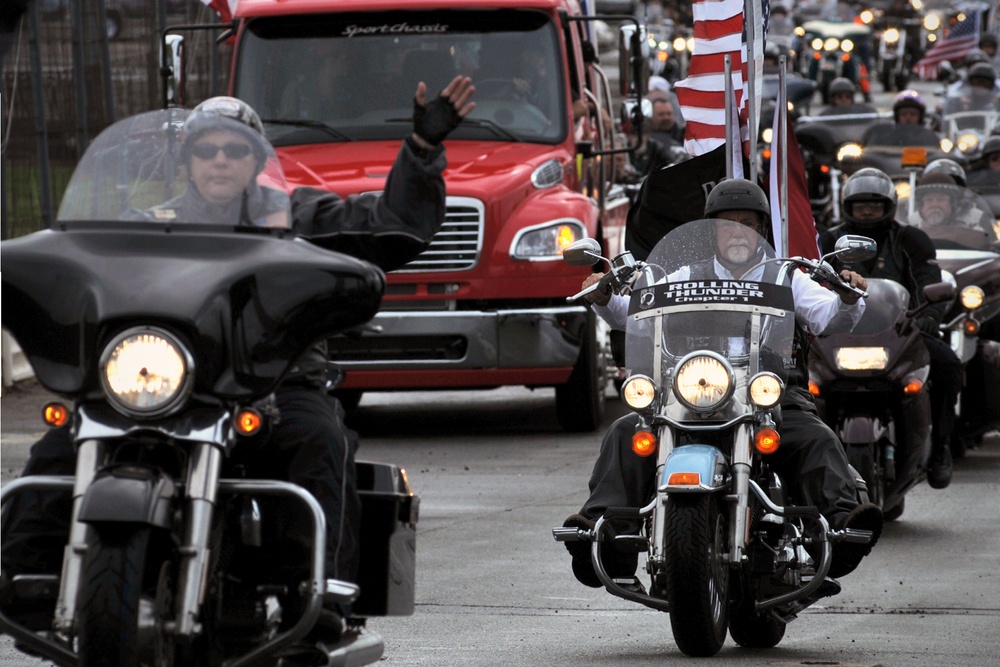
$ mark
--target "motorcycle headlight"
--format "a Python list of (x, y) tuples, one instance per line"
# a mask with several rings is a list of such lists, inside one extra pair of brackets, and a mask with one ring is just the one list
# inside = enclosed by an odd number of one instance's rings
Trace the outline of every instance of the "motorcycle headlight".
[(130, 329), (118, 336), (105, 348), (100, 361), (102, 387), (111, 403), (117, 410), (134, 417), (156, 417), (167, 413), (182, 402), (189, 392), (193, 376), (193, 357), (179, 341), (166, 331), (153, 328)]
[(678, 37), (673, 40), (673, 47), (676, 52), (684, 52), (687, 48), (687, 41), (682, 37)]
[(982, 305), (984, 300), (984, 291), (977, 286), (974, 285), (963, 288), (961, 292), (961, 302), (964, 308), (971, 310), (979, 309)]
[(732, 370), (721, 356), (699, 353), (681, 360), (674, 381), (674, 389), (680, 401), (689, 408), (697, 412), (714, 412), (730, 398), (734, 390)]
[(751, 381), (748, 390), (748, 394), (751, 401), (756, 405), (763, 408), (769, 408), (778, 403), (782, 394), (783, 384), (776, 374), (765, 372), (756, 375)]
[(851, 158), (857, 158), (861, 156), (862, 152), (862, 148), (859, 144), (853, 143), (849, 143), (842, 146), (837, 153), (837, 160), (840, 161)]
[(852, 51), (854, 47), (853, 41), (849, 39), (846, 39), (841, 42), (840, 46), (842, 50), (846, 53), (848, 53)]
[(564, 249), (572, 243), (586, 236), (582, 222), (569, 220), (551, 222), (522, 230), (517, 235), (512, 243), (511, 256), (514, 260), (531, 261), (553, 261), (560, 260)]
[(623, 385), (621, 392), (624, 401), (633, 410), (642, 410), (652, 405), (656, 397), (656, 388), (654, 383), (649, 377), (642, 375), (636, 375), (628, 378)]
[(761, 134), (761, 139), (763, 143), (768, 144), (772, 143), (773, 135), (773, 128), (768, 127), (763, 130)]
[(929, 31), (935, 31), (939, 28), (941, 24), (940, 18), (937, 14), (931, 13), (925, 16), (923, 23), (924, 28)]
[(836, 349), (835, 363), (839, 370), (882, 370), (886, 367), (888, 360), (888, 347), (843, 347)]
[(958, 136), (955, 144), (961, 152), (966, 153), (974, 151), (979, 145), (979, 139), (978, 135), (972, 132), (967, 132)]
[(953, 150), (954, 146), (953, 142), (947, 138), (942, 138), (939, 143), (942, 151), (946, 153), (950, 153)]
[(886, 43), (890, 44), (894, 44), (898, 42), (900, 38), (900, 34), (897, 28), (890, 28), (885, 31), (883, 35)]
[(870, 10), (865, 9), (859, 15), (860, 20), (866, 25), (871, 23), (874, 19), (874, 13)]
[(896, 181), (895, 184), (895, 188), (897, 195), (897, 199), (903, 199), (909, 197), (911, 192), (910, 183), (903, 181)]
[(823, 40), (817, 37), (812, 40), (811, 44), (810, 44), (813, 50), (818, 51), (822, 50), (823, 46)]
[(823, 45), (824, 50), (829, 51), (833, 51), (837, 50), (840, 45), (840, 41), (836, 38), (831, 37), (826, 39)]

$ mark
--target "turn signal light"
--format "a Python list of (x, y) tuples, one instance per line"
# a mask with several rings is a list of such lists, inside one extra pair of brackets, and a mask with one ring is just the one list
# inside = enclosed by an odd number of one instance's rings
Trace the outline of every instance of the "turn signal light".
[(808, 390), (811, 395), (816, 396), (820, 396), (821, 392), (819, 385), (813, 380), (808, 380)]
[(655, 436), (651, 433), (647, 431), (639, 431), (634, 434), (632, 438), (632, 449), (639, 457), (647, 457), (653, 454), (657, 451), (657, 441)]
[(963, 324), (963, 328), (966, 335), (972, 337), (978, 335), (980, 328), (980, 323), (973, 319), (966, 319)]
[(909, 396), (918, 394), (922, 390), (923, 384), (922, 380), (916, 379), (912, 379), (906, 383), (903, 389), (904, 394)]
[(700, 486), (700, 473), (694, 472), (676, 472), (669, 475), (667, 483), (670, 486)]
[(43, 420), (46, 425), (53, 427), (60, 427), (67, 423), (69, 416), (69, 410), (65, 405), (57, 402), (50, 402), (45, 405), (42, 410)]
[(246, 408), (239, 411), (234, 417), (234, 426), (238, 434), (245, 436), (253, 435), (259, 431), (263, 424), (263, 418), (260, 413), (253, 409)]
[(780, 445), (780, 435), (773, 429), (765, 428), (758, 431), (755, 436), (754, 446), (761, 454), (771, 454), (777, 451)]

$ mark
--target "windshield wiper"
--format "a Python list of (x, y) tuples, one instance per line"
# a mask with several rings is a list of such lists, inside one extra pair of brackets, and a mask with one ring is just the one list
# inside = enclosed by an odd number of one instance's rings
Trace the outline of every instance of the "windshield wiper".
[(262, 123), (269, 124), (293, 126), (294, 127), (303, 127), (320, 130), (332, 137), (341, 141), (353, 142), (352, 138), (321, 121), (301, 119), (302, 120), (285, 119), (270, 118), (266, 119), (262, 119)]
[[(497, 136), (513, 142), (524, 142), (521, 137), (510, 131), (487, 119), (466, 117), (462, 120), (462, 124), (477, 127), (489, 129)], [(408, 123), (412, 122), (412, 118), (390, 118), (385, 121), (387, 123)]]

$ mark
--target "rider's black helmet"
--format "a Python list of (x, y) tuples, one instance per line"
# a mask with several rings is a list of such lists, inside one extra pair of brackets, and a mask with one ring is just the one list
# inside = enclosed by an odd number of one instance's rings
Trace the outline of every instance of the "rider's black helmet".
[(943, 173), (949, 175), (957, 185), (964, 187), (967, 181), (964, 169), (954, 160), (947, 158), (940, 158), (928, 163), (923, 172), (924, 176), (934, 173)]
[(849, 93), (853, 95), (855, 91), (855, 86), (853, 82), (844, 77), (840, 77), (833, 79), (829, 85), (828, 90), (828, 94), (832, 96), (839, 93)]
[(980, 49), (974, 49), (966, 55), (966, 57), (962, 60), (961, 65), (967, 68), (971, 67), (978, 63), (990, 63), (990, 58), (986, 53)]
[(979, 50), (989, 46), (996, 47), (998, 46), (998, 39), (996, 35), (988, 32), (983, 34), (980, 38), (979, 43)]
[(974, 80), (981, 80), (987, 88), (993, 88), (996, 82), (997, 74), (993, 66), (986, 62), (983, 62), (974, 64), (968, 71), (966, 81), (971, 85)]
[(715, 218), (718, 213), (726, 211), (743, 210), (756, 211), (760, 216), (763, 233), (770, 227), (770, 207), (766, 196), (763, 190), (753, 182), (742, 179), (727, 179), (717, 184), (710, 192), (707, 198), (704, 213), (704, 218)]
[(894, 100), (893, 111), (894, 121), (899, 123), (899, 110), (907, 107), (919, 109), (920, 117), (919, 123), (923, 123), (926, 107), (924, 100), (915, 90), (907, 89), (899, 93)]
[[(894, 217), (898, 199), (894, 183), (885, 173), (878, 169), (872, 168), (864, 168), (854, 173), (846, 182), (843, 191), (843, 214), (847, 227), (863, 233), (870, 233), (880, 229)], [(877, 219), (868, 219), (860, 220), (853, 215), (853, 204), (862, 202), (882, 202), (885, 206), (884, 215)]]
[(211, 130), (226, 130), (236, 132), (244, 136), (250, 144), (256, 160), (258, 171), (263, 169), (268, 156), (264, 135), (263, 125), (258, 114), (245, 102), (233, 97), (219, 96), (204, 100), (194, 108), (185, 121), (183, 131), (182, 157), (186, 163), (190, 156), (190, 149), (201, 134)]

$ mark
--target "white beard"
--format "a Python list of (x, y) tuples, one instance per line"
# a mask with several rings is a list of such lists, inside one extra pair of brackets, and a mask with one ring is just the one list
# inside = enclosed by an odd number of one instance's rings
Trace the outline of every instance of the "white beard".
[(737, 265), (746, 263), (750, 259), (751, 253), (751, 248), (747, 246), (730, 246), (726, 251), (725, 260)]

